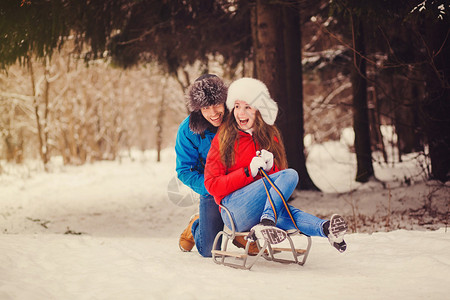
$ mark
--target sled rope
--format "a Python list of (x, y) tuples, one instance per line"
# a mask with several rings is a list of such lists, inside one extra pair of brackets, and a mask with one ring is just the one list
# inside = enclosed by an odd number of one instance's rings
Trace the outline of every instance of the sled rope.
[[(266, 183), (264, 180), (262, 180), (267, 194), (269, 199), (269, 201), (271, 205), (272, 209), (274, 213), (275, 219), (275, 224), (277, 220), (277, 213), (271, 196)], [(260, 170), (263, 172), (265, 171), (261, 168)]]
[[(260, 167), (260, 172), (263, 176), (269, 183), (272, 187), (278, 194), (282, 200), (283, 203), (290, 217), (295, 228), (300, 232), (300, 231), (297, 226), (293, 217), (290, 209), (283, 195), (279, 189), (270, 178), (266, 172), (261, 168)], [(263, 180), (266, 192), (268, 196), (269, 201), (274, 212), (275, 218), (275, 222), (277, 219), (277, 215), (273, 201), (273, 200), (269, 192), (266, 182)]]

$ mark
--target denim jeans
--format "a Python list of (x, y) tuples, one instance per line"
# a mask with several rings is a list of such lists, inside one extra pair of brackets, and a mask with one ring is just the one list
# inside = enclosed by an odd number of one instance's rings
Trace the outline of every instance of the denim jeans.
[[(194, 237), (196, 247), (199, 253), (204, 257), (210, 257), (212, 256), (211, 252), (214, 240), (216, 236), (219, 231), (223, 230), (224, 224), (221, 217), (220, 213), (219, 208), (214, 199), (211, 195), (206, 196), (200, 196), (199, 213), (199, 218), (192, 224), (191, 231)], [(219, 241), (217, 249), (220, 249), (221, 241)]]
[[(283, 203), (281, 198), (264, 177), (230, 194), (223, 198), (221, 204), (229, 210), (238, 232), (249, 231), (253, 226), (258, 224), (263, 218), (267, 218), (276, 221), (276, 226), (284, 230), (296, 229)], [(299, 230), (303, 233), (310, 236), (320, 236), (325, 237), (321, 226), (327, 221), (302, 211), (299, 209), (289, 205), (292, 215)], [(269, 176), (287, 200), (293, 192), (298, 182), (298, 175), (296, 171), (292, 169), (285, 169)], [(266, 182), (277, 213), (277, 220), (275, 220), (275, 216), (264, 186), (263, 180)], [(225, 224), (231, 229), (230, 221), (224, 209), (223, 209), (221, 214)]]

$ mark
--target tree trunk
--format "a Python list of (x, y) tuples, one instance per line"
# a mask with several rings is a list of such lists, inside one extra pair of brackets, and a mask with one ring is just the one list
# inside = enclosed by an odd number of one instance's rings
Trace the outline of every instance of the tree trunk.
[(258, 0), (256, 4), (256, 10), (251, 24), (257, 28), (252, 28), (256, 77), (263, 81), (268, 87), (272, 97), (277, 103), (279, 107), (279, 113), (276, 123), (283, 136), (289, 167), (295, 169), (299, 174), (300, 179), (297, 188), (307, 190), (318, 190), (310, 178), (306, 168), (303, 141), (304, 128), (303, 130), (302, 85), (301, 54), (301, 39), (299, 19), (299, 11), (292, 5), (284, 7), (280, 5), (269, 5), (266, 1)]
[(280, 6), (267, 4), (267, 1), (258, 0), (256, 3), (256, 27), (254, 40), (255, 61), (256, 77), (263, 81), (267, 86), (273, 99), (279, 104), (279, 113), (276, 124), (282, 127), (281, 120), (285, 118), (284, 114), (288, 111), (283, 106), (282, 101), (287, 98), (285, 69), (283, 37), (282, 36), (282, 14)]
[(371, 148), (370, 129), (368, 110), (367, 99), (366, 61), (363, 57), (365, 54), (365, 46), (362, 21), (355, 15), (353, 15), (352, 27), (354, 48), (354, 65), (351, 72), (351, 77), (353, 93), (353, 114), (355, 138), (355, 149), (357, 160), (357, 168), (356, 181), (361, 182), (367, 182), (374, 174), (372, 162)]
[(395, 125), (395, 131), (397, 135), (397, 140), (399, 155), (399, 161), (401, 161), (401, 155), (419, 151), (423, 151), (423, 146), (421, 145), (422, 135), (419, 129), (420, 127), (418, 115), (418, 100), (421, 96), (420, 86), (417, 84), (412, 84), (409, 78), (420, 77), (409, 70), (405, 70), (407, 77), (398, 75), (393, 72), (387, 76), (392, 83), (392, 92), (393, 97), (391, 110), (393, 113), (392, 117)]
[(28, 69), (30, 73), (31, 85), (32, 89), (33, 101), (34, 110), (36, 122), (37, 132), (39, 144), (39, 154), (44, 164), (44, 168), (47, 172), (47, 165), (48, 161), (47, 152), (47, 146), (44, 140), (43, 135), (43, 131), (45, 132), (45, 126), (43, 130), (40, 117), (39, 110), (39, 103), (37, 97), (38, 97), (36, 89), (35, 76), (33, 67), (31, 59), (31, 55), (27, 59)]
[(280, 123), (285, 122), (282, 129), (286, 134), (285, 144), (289, 166), (299, 172), (299, 182), (297, 188), (305, 190), (319, 190), (311, 179), (306, 168), (306, 158), (304, 152), (304, 126), (302, 64), (301, 31), (300, 24), (300, 10), (294, 1), (291, 6), (287, 6), (283, 7), (284, 34), (286, 82), (287, 97), (283, 101), (282, 105), (287, 108), (285, 116)]
[(450, 58), (450, 32), (447, 21), (435, 22), (429, 19), (426, 23), (427, 32), (425, 37), (430, 56), (430, 64), (426, 66), (426, 98), (422, 105), (422, 119), (427, 137), (431, 162), (431, 178), (445, 182), (449, 180), (450, 166)]
[(44, 164), (48, 163), (50, 159), (49, 148), (49, 111), (49, 104), (50, 82), (49, 80), (50, 74), (49, 58), (45, 58), (44, 62), (44, 91), (43, 95), (44, 99), (44, 105), (43, 128), (43, 141), (44, 147), (43, 151), (44, 157)]
[(164, 83), (162, 87), (160, 105), (156, 121), (156, 136), (157, 158), (157, 162), (161, 162), (161, 154), (163, 138), (163, 123), (165, 112), (165, 90), (167, 87), (168, 78), (166, 77), (164, 81)]
[(385, 163), (388, 163), (388, 159), (386, 149), (384, 143), (383, 136), (381, 130), (380, 112), (377, 98), (377, 94), (375, 88), (373, 88), (370, 93), (372, 97), (371, 109), (369, 110), (371, 123), (371, 130), (374, 143), (375, 147), (373, 148), (377, 151), (381, 151), (384, 159)]

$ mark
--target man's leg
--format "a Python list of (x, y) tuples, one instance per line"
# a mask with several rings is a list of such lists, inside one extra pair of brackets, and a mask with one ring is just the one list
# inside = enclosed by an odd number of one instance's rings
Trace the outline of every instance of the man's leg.
[[(213, 196), (200, 196), (200, 201), (199, 210), (200, 218), (192, 224), (192, 233), (194, 237), (195, 243), (199, 253), (205, 257), (211, 257), (211, 252), (214, 240), (218, 232), (222, 230), (224, 225), (220, 214), (218, 205), (215, 202)], [(218, 244), (220, 248), (220, 240)]]

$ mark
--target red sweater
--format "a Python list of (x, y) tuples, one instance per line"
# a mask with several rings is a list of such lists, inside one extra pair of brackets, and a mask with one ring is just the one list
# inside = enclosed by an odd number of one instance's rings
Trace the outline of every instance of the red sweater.
[[(219, 134), (217, 134), (212, 141), (211, 147), (207, 157), (205, 169), (205, 186), (209, 193), (214, 196), (216, 203), (220, 204), (222, 199), (229, 194), (261, 178), (259, 174), (254, 178), (252, 177), (249, 165), (255, 155), (257, 150), (261, 150), (250, 134), (240, 131), (239, 133), (239, 137), (234, 146), (235, 158), (235, 164), (228, 168), (223, 164), (220, 155)], [(271, 174), (279, 171), (275, 164), (268, 174)]]

